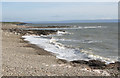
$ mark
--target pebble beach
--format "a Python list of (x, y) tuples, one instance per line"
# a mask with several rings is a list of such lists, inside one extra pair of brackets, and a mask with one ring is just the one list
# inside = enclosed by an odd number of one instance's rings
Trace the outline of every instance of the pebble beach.
[(14, 24), (2, 24), (2, 75), (5, 76), (112, 76), (110, 75), (117, 76), (115, 75), (119, 76), (120, 73), (119, 72), (117, 69), (93, 69), (88, 66), (89, 65), (82, 64), (78, 64), (74, 65), (69, 62), (63, 61), (59, 59), (56, 58), (54, 54), (51, 54), (51, 53), (44, 50), (35, 45), (31, 44), (23, 39), (21, 34), (19, 33), (7, 31), (12, 28), (27, 28), (23, 25), (24, 26), (20, 25), (19, 26)]

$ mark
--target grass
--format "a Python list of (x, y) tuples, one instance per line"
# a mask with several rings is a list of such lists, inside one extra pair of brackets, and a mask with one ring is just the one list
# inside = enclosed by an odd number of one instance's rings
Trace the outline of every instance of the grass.
[(21, 22), (0, 22), (0, 23), (7, 24), (25, 24), (27, 23)]

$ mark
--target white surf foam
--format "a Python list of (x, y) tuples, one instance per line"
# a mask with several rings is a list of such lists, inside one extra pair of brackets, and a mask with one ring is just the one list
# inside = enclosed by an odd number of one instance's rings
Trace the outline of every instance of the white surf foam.
[(70, 34), (68, 32), (64, 31), (57, 31), (57, 34)]
[(106, 64), (113, 63), (117, 60), (112, 60), (108, 58), (105, 58), (97, 55), (91, 54), (93, 53), (85, 50), (82, 50), (70, 48), (65, 47), (63, 44), (57, 42), (56, 39), (52, 38), (54, 37), (49, 37), (49, 39), (46, 35), (46, 37), (40, 36), (31, 35), (29, 36), (21, 36), (26, 39), (23, 40), (26, 40), (30, 42), (31, 44), (35, 44), (40, 47), (47, 51), (51, 52), (56, 54), (56, 57), (60, 59), (64, 59), (68, 61), (79, 60), (87, 60), (85, 61), (94, 60), (98, 60), (106, 62)]
[[(107, 26), (73, 26), (69, 27), (59, 28), (28, 28), (29, 31), (29, 29), (36, 30), (70, 30), (73, 29), (71, 30), (76, 29), (94, 29), (103, 28), (107, 28)], [(59, 31), (57, 31), (61, 33), (63, 32)]]
[(108, 28), (105, 26), (83, 26), (85, 27), (81, 26), (78, 26), (78, 28), (83, 29), (91, 29), (104, 28)]

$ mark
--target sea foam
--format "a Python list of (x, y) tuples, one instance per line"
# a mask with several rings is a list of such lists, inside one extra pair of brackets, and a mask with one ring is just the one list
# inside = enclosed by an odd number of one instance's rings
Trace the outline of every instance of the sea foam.
[[(95, 29), (108, 28), (106, 26), (102, 27), (104, 26), (69, 26), (71, 27), (58, 28), (27, 28), (28, 31), (29, 29), (32, 30), (69, 30), (67, 29), (71, 30), (76, 29), (74, 30), (81, 29)], [(62, 32), (58, 31), (58, 32), (63, 33), (64, 33), (66, 32)]]
[[(80, 50), (76, 48), (77, 49), (73, 48), (70, 48), (66, 47), (62, 44), (58, 42), (57, 41), (55, 38), (47, 36), (41, 35), (42, 36), (30, 35), (29, 36), (27, 35), (21, 37), (25, 38), (23, 39), (27, 41), (28, 41), (32, 44), (34, 44), (40, 47), (41, 48), (42, 48), (47, 51), (50, 52), (55, 53), (57, 58), (62, 59), (69, 61), (79, 60), (83, 60), (87, 61), (92, 60), (98, 60), (106, 62), (106, 64), (113, 63), (117, 60), (113, 60), (108, 58), (102, 57), (98, 55), (93, 54), (93, 52), (87, 51), (83, 49)], [(64, 32), (58, 32), (58, 34), (67, 34)]]

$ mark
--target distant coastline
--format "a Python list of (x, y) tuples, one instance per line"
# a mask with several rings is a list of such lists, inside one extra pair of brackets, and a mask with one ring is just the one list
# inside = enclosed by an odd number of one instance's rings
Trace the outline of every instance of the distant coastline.
[(118, 19), (110, 19), (106, 20), (102, 19), (103, 20), (71, 20), (57, 21), (37, 21), (33, 22), (35, 21), (29, 21), (21, 22), (17, 21), (19, 22), (10, 21), (12, 22), (8, 21), (2, 21), (2, 23), (8, 23), (21, 25), (28, 24), (38, 24), (47, 23), (45, 24), (49, 23), (47, 24), (52, 23), (116, 23), (120, 22)]

